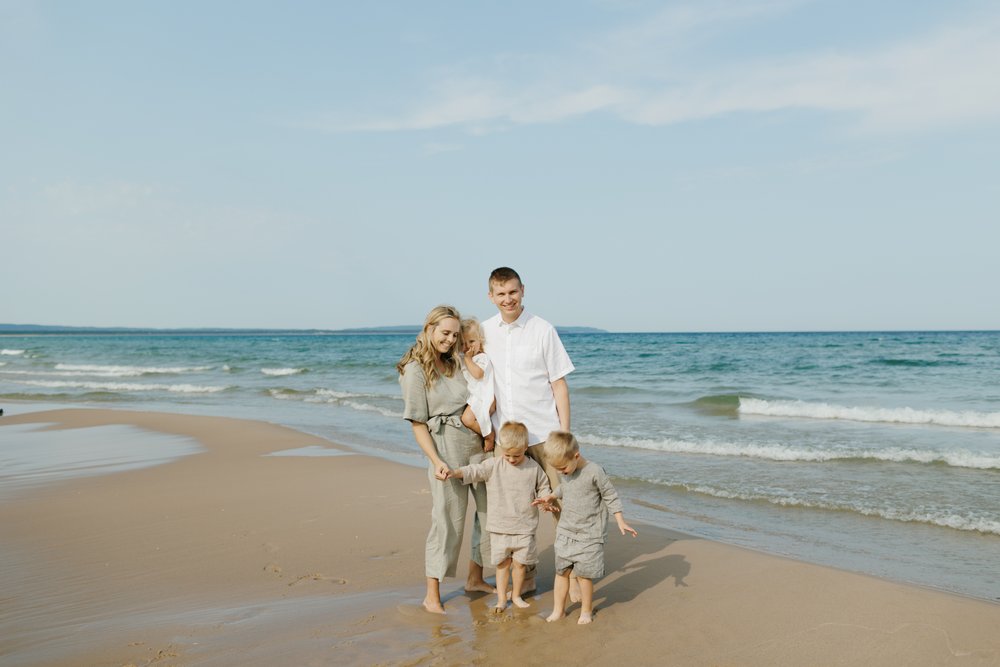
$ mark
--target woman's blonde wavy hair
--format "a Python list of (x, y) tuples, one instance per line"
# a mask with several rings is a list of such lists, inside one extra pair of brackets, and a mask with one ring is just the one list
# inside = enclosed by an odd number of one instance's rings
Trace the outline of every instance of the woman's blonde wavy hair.
[[(417, 361), (423, 370), (425, 381), (425, 386), (429, 388), (435, 383), (439, 375), (435, 362), (436, 353), (430, 339), (430, 331), (445, 319), (452, 318), (461, 323), (460, 313), (453, 307), (446, 305), (439, 305), (431, 310), (425, 319), (423, 328), (416, 338), (414, 345), (405, 353), (396, 366), (397, 371), (402, 375), (407, 364), (412, 361)], [(460, 330), (459, 338), (449, 352), (440, 356), (445, 365), (444, 376), (451, 377), (460, 370), (460, 361), (456, 352), (464, 346)]]

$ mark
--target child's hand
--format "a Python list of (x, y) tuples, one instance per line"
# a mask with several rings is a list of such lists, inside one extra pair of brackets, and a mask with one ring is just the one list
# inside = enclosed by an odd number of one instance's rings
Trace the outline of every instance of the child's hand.
[(531, 502), (532, 506), (540, 507), (543, 511), (552, 512), (559, 512), (560, 508), (552, 502), (556, 500), (554, 493), (547, 496), (537, 498)]
[(470, 359), (481, 351), (481, 345), (479, 341), (474, 341), (467, 344), (464, 353), (466, 357)]
[(618, 521), (618, 526), (620, 530), (622, 535), (629, 533), (634, 537), (637, 537), (637, 531), (627, 524), (624, 520), (619, 518)]
[(444, 481), (448, 479), (452, 471), (443, 463), (435, 467), (434, 477), (439, 480)]

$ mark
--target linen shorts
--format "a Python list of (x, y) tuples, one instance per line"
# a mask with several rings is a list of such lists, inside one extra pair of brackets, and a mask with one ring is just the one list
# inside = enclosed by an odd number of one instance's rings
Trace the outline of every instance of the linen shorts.
[(535, 535), (531, 534), (526, 535), (497, 533), (490, 533), (491, 559), (494, 566), (498, 565), (509, 557), (523, 565), (532, 565), (538, 563)]
[(604, 544), (599, 541), (578, 541), (557, 533), (554, 546), (555, 554), (555, 569), (558, 574), (562, 575), (571, 569), (576, 576), (588, 579), (598, 579), (604, 576), (605, 572), (604, 551)]

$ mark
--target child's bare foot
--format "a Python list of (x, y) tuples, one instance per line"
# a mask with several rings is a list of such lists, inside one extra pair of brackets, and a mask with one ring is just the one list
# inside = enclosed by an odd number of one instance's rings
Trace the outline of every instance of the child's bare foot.
[(516, 597), (512, 597), (513, 604), (520, 608), (527, 608), (531, 605), (522, 598), (523, 597), (518, 596)]
[(546, 622), (553, 622), (561, 619), (565, 617), (565, 611), (555, 610), (546, 618)]
[(568, 593), (570, 601), (574, 603), (580, 602), (581, 598), (580, 584), (576, 577), (570, 577), (569, 586), (569, 593)]
[(506, 600), (498, 600), (496, 605), (494, 606), (493, 611), (494, 614), (498, 614), (502, 613), (506, 610), (507, 604)]
[(473, 592), (496, 593), (495, 588), (491, 586), (484, 580), (481, 579), (477, 581), (470, 580), (466, 582), (464, 589), (467, 592)]
[(583, 625), (592, 623), (593, 620), (592, 613), (584, 612), (581, 611), (579, 619), (577, 624)]
[(425, 610), (431, 613), (442, 614), (447, 614), (443, 606), (439, 600), (425, 598), (422, 604)]

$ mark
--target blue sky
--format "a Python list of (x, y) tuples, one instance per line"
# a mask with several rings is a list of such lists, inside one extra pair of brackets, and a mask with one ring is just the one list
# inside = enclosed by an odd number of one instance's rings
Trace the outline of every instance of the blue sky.
[(1000, 328), (1000, 223), (1000, 6), (995, 2), (745, 0), (659, 3), (627, 0), (520, 2), (40, 2), (0, 0), (0, 322), (111, 326), (346, 327), (418, 323), (434, 304), (446, 302), (481, 318), (495, 312), (486, 296), (486, 277), (494, 266), (513, 265), (524, 277), (527, 308), (560, 325), (588, 325), (619, 331), (811, 330)]

